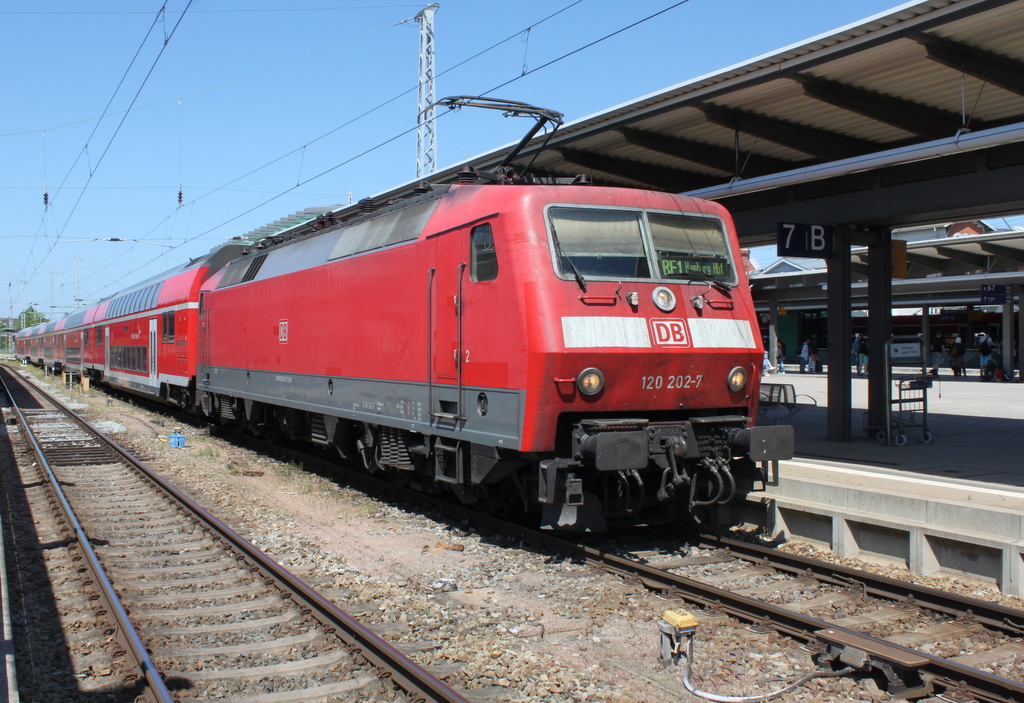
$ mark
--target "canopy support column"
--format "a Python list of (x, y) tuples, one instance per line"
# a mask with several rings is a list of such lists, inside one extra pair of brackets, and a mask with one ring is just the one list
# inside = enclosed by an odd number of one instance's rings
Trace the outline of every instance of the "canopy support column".
[(852, 269), (850, 251), (850, 232), (845, 229), (837, 228), (834, 232), (833, 257), (827, 261), (827, 309), (828, 367), (827, 440), (838, 442), (849, 441), (851, 437), (852, 398), (851, 379), (851, 339), (852, 335), (851, 314), (851, 283)]

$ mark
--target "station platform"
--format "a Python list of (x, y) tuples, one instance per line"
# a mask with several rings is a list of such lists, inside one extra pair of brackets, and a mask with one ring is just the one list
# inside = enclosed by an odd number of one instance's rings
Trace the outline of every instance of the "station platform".
[[(771, 535), (804, 540), (831, 548), (837, 554), (902, 565), (916, 573), (950, 572), (991, 584), (1007, 594), (1024, 597), (1024, 383), (980, 381), (977, 369), (965, 377), (953, 377), (949, 369), (944, 369), (927, 392), (929, 443), (921, 443), (922, 428), (907, 427), (905, 446), (886, 446), (861, 429), (867, 405), (867, 378), (852, 379), (853, 424), (852, 442), (830, 442), (827, 438), (827, 378), (824, 374), (777, 373), (763, 378), (762, 383), (793, 384), (799, 410), (772, 409), (759, 417), (759, 423), (778, 421), (795, 426), (796, 458), (780, 463), (778, 484), (769, 487), (763, 503)], [(895, 369), (893, 378), (915, 371)]]

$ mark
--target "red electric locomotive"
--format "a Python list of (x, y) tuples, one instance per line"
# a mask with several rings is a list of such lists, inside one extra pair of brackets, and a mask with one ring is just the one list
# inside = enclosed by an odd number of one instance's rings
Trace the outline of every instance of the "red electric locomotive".
[(318, 231), (309, 228), (262, 240), (208, 279), (200, 293), (197, 389), (202, 413), (260, 434), (311, 440), (401, 480), (451, 490), (465, 502), (541, 509), (545, 527), (597, 530), (619, 523), (646, 523), (702, 514), (752, 490), (764, 478), (757, 463), (792, 457), (792, 428), (755, 426), (762, 349), (731, 218), (722, 206), (682, 196), (620, 188), (546, 185), (450, 185)]
[(465, 502), (488, 508), (515, 506), (540, 513), (542, 527), (601, 531), (615, 525), (699, 518), (763, 485), (765, 463), (793, 456), (792, 427), (755, 427), (763, 351), (732, 220), (720, 205), (687, 197), (624, 188), (535, 184), (504, 169), (546, 120), (561, 124), (558, 112), (481, 98), (447, 98), (441, 104), (486, 107), (537, 116), (538, 124), (493, 174), (466, 171), (460, 184), (422, 187), (377, 211), (369, 201), (244, 245), (230, 245), (61, 321), (23, 331), (16, 342), (19, 355), (57, 367), (65, 365), (132, 391), (148, 394), (265, 437), (285, 436), (336, 448), (342, 456), (426, 490), (449, 490)]

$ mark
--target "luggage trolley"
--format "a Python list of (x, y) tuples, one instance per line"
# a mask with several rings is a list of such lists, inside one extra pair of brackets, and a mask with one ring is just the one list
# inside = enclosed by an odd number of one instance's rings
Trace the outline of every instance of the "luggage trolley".
[[(877, 430), (875, 437), (882, 444), (903, 446), (907, 443), (906, 428), (921, 427), (921, 443), (931, 443), (932, 437), (927, 421), (927, 390), (932, 387), (932, 377), (926, 372), (925, 347), (924, 342), (919, 336), (893, 337), (886, 342), (885, 352), (886, 363), (886, 381), (889, 396), (886, 411), (885, 425)], [(892, 377), (892, 366), (915, 366), (919, 364), (922, 373)]]
[(927, 392), (932, 386), (932, 379), (924, 374), (903, 376), (893, 381), (899, 396), (890, 399), (890, 434), (895, 432), (894, 443), (898, 446), (904, 446), (907, 441), (905, 429), (915, 427), (921, 427), (921, 442), (926, 444), (932, 442), (932, 435), (928, 427), (927, 404)]

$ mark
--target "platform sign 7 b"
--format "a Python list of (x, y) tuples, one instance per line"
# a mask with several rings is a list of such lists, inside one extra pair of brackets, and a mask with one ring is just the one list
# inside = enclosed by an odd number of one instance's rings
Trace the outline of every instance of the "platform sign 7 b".
[(783, 257), (831, 259), (833, 255), (834, 247), (834, 227), (829, 225), (797, 223), (781, 223), (777, 224), (777, 256)]

